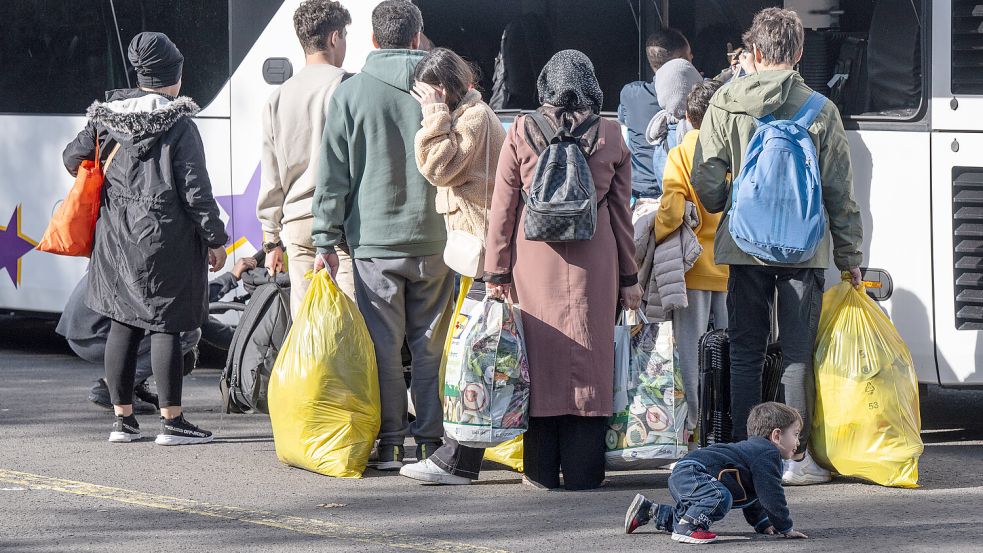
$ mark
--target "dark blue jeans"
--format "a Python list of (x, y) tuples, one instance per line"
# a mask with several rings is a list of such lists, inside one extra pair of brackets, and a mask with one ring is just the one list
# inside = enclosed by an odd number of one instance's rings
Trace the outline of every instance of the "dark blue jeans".
[(779, 335), (783, 355), (784, 371), (782, 379), (786, 404), (798, 410), (803, 419), (798, 452), (804, 451), (808, 443), (815, 395), (813, 356), (821, 309), (825, 278), (823, 269), (801, 269), (777, 267), (731, 265), (727, 301), (728, 307), (731, 368), (731, 413), (733, 424), (733, 441), (747, 439), (747, 418), (752, 408), (761, 402), (762, 375), (771, 326), (772, 313), (777, 291), (777, 308)]
[(658, 528), (671, 530), (684, 515), (694, 521), (696, 525), (708, 530), (713, 523), (724, 518), (731, 509), (733, 500), (730, 491), (706, 471), (702, 464), (691, 461), (679, 461), (668, 479), (669, 490), (676, 503), (671, 520), (659, 520), (655, 521)]

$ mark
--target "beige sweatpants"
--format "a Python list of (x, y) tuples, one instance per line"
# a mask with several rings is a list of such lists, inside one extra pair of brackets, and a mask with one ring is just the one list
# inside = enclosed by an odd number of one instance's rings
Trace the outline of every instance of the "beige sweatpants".
[[(292, 316), (296, 317), (297, 313), (311, 282), (305, 278), (306, 274), (313, 270), (316, 256), (316, 250), (311, 239), (311, 232), (313, 220), (309, 219), (285, 224), (282, 229), (280, 235), (285, 247), (287, 258), (288, 271), (291, 285), (291, 297), (290, 297)], [(340, 289), (351, 298), (355, 298), (352, 259), (342, 251), (338, 250), (340, 265), (336, 280)]]

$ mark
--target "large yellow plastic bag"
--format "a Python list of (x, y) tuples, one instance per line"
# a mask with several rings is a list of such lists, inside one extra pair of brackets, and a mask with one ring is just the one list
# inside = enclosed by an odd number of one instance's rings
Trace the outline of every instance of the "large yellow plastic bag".
[(523, 442), (523, 438), (521, 435), (516, 438), (485, 450), (484, 459), (498, 463), (507, 466), (520, 473), (524, 471), (524, 464), (523, 457), (524, 453)]
[(917, 464), (924, 447), (920, 437), (920, 415), (916, 373), (909, 350), (888, 318), (862, 289), (855, 289), (845, 280), (824, 293), (815, 360), (815, 370), (817, 390), (811, 444), (815, 460), (842, 475), (859, 477), (884, 486), (917, 487), (918, 472)]
[(631, 325), (627, 313), (623, 313), (615, 328), (615, 370), (613, 415), (608, 419), (608, 429), (606, 433), (606, 466), (612, 470), (640, 470), (663, 467), (683, 457), (688, 452), (685, 431), (687, 406), (683, 391), (682, 378), (671, 322), (649, 323), (643, 314), (639, 313), (640, 322)]
[(381, 423), (381, 404), (374, 347), (363, 319), (354, 302), (341, 292), (326, 270), (316, 273), (301, 307), (276, 361), (269, 386), (269, 406), (277, 456), (283, 463), (329, 476), (361, 478)]

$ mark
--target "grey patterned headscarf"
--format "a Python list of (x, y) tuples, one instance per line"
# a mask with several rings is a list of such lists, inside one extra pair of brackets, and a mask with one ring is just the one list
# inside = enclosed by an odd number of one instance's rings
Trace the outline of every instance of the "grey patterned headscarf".
[(539, 76), (537, 84), (540, 103), (547, 104), (571, 110), (588, 107), (594, 113), (599, 113), (603, 99), (603, 95), (594, 72), (594, 66), (588, 57), (578, 50), (568, 49), (556, 53), (546, 64)]

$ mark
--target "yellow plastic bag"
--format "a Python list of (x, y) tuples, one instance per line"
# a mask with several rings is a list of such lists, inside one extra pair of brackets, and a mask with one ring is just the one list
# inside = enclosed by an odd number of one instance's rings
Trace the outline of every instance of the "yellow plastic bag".
[(381, 423), (381, 404), (374, 347), (363, 319), (354, 302), (341, 292), (326, 270), (315, 275), (276, 361), (269, 386), (269, 408), (278, 459), (289, 465), (336, 477), (361, 477)]
[(520, 473), (524, 471), (523, 454), (523, 438), (520, 434), (520, 436), (491, 448), (485, 450), (484, 459), (498, 463), (509, 467), (515, 471)]
[(889, 319), (863, 290), (854, 289), (847, 280), (831, 288), (824, 295), (815, 356), (816, 398), (811, 445), (815, 459), (822, 465), (843, 475), (862, 478), (884, 486), (917, 487), (919, 457), (924, 449), (920, 436), (920, 418), (917, 377), (909, 350)]

